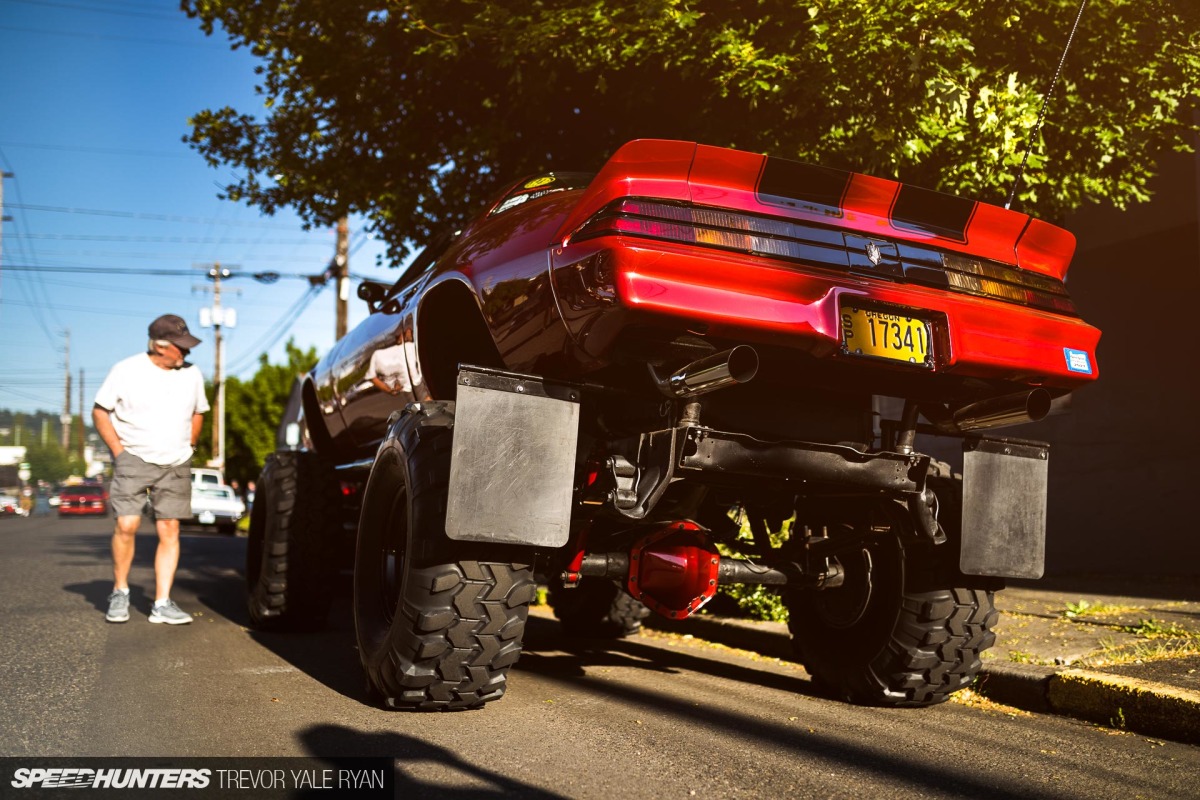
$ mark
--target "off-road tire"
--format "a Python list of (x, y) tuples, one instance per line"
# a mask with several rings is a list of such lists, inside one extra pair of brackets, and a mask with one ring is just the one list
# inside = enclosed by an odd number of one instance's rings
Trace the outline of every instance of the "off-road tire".
[(445, 532), (454, 410), (454, 403), (429, 403), (410, 407), (393, 424), (377, 454), (363, 499), (355, 561), (354, 610), (356, 634), (369, 692), (389, 708), (411, 710), (466, 710), (500, 698), (505, 693), (508, 670), (520, 656), (529, 603), (537, 593), (528, 552), (519, 547), (450, 541)]
[(265, 630), (308, 630), (320, 627), (325, 621), (333, 596), (333, 580), (336, 575), (340, 493), (339, 485), (331, 469), (315, 453), (298, 451), (279, 451), (268, 456), (259, 479), (256, 500), (252, 507), (247, 550), (246, 579), (247, 605), (252, 626)]
[(943, 507), (942, 521), (950, 540), (941, 545), (916, 540), (904, 527), (903, 508), (894, 515), (893, 533), (879, 536), (864, 547), (869, 559), (860, 551), (842, 557), (847, 579), (842, 587), (817, 591), (792, 590), (786, 594), (794, 653), (820, 687), (842, 699), (865, 705), (894, 706), (927, 706), (945, 701), (952, 693), (970, 685), (981, 669), (981, 653), (995, 643), (994, 628), (998, 619), (993, 590), (999, 582), (958, 573), (957, 525)]
[(651, 614), (650, 609), (621, 589), (616, 582), (595, 578), (582, 580), (576, 588), (564, 589), (561, 585), (551, 586), (550, 603), (565, 635), (575, 637), (619, 639), (633, 634), (641, 629), (643, 620)]

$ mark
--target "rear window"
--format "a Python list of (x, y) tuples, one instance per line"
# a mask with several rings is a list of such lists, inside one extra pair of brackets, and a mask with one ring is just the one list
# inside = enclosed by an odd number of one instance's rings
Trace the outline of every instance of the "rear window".
[(548, 172), (528, 178), (512, 188), (490, 212), (488, 216), (494, 216), (541, 197), (558, 192), (586, 188), (594, 176), (589, 173), (567, 172)]
[(61, 494), (65, 496), (73, 496), (96, 495), (102, 493), (102, 488), (93, 486), (70, 486), (63, 489)]
[(228, 499), (232, 498), (232, 492), (231, 488), (210, 486), (196, 486), (193, 490), (193, 494), (198, 496), (219, 499)]

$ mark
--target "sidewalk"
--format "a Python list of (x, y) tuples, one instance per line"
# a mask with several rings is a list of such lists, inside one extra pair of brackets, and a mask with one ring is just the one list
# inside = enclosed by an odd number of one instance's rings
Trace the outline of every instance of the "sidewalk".
[[(1157, 738), (1200, 744), (1200, 582), (1184, 579), (1087, 577), (1016, 583), (997, 595), (997, 606), (1001, 613), (996, 644), (984, 654), (984, 665), (974, 690), (993, 701), (1030, 711), (1057, 713)], [(646, 625), (786, 660), (792, 654), (786, 625), (701, 615), (677, 623), (652, 616)]]

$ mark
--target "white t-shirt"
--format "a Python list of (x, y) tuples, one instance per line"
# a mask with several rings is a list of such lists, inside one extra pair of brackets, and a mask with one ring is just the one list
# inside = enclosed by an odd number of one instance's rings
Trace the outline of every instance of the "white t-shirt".
[(113, 424), (118, 437), (126, 449), (146, 462), (162, 466), (175, 466), (189, 461), (192, 455), (191, 436), (193, 415), (206, 413), (210, 408), (204, 393), (204, 381), (199, 368), (191, 364), (179, 369), (163, 369), (155, 364), (148, 354), (142, 353), (120, 361), (111, 369), (95, 398), (95, 404), (110, 411)]
[(414, 346), (411, 341), (376, 350), (372, 355), (368, 368), (368, 377), (377, 377), (391, 387), (397, 388), (404, 392), (411, 392), (411, 387), (408, 366), (413, 359)]

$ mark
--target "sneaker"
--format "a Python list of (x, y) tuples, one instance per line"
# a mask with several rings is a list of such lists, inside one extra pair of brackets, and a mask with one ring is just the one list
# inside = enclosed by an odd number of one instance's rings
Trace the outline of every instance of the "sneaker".
[(112, 593), (108, 599), (108, 609), (106, 615), (107, 622), (121, 623), (129, 620), (129, 595), (125, 593), (117, 591)]
[(163, 604), (154, 606), (149, 617), (150, 623), (165, 623), (173, 625), (179, 625), (191, 623), (193, 619), (192, 615), (182, 610), (172, 601), (168, 600)]

